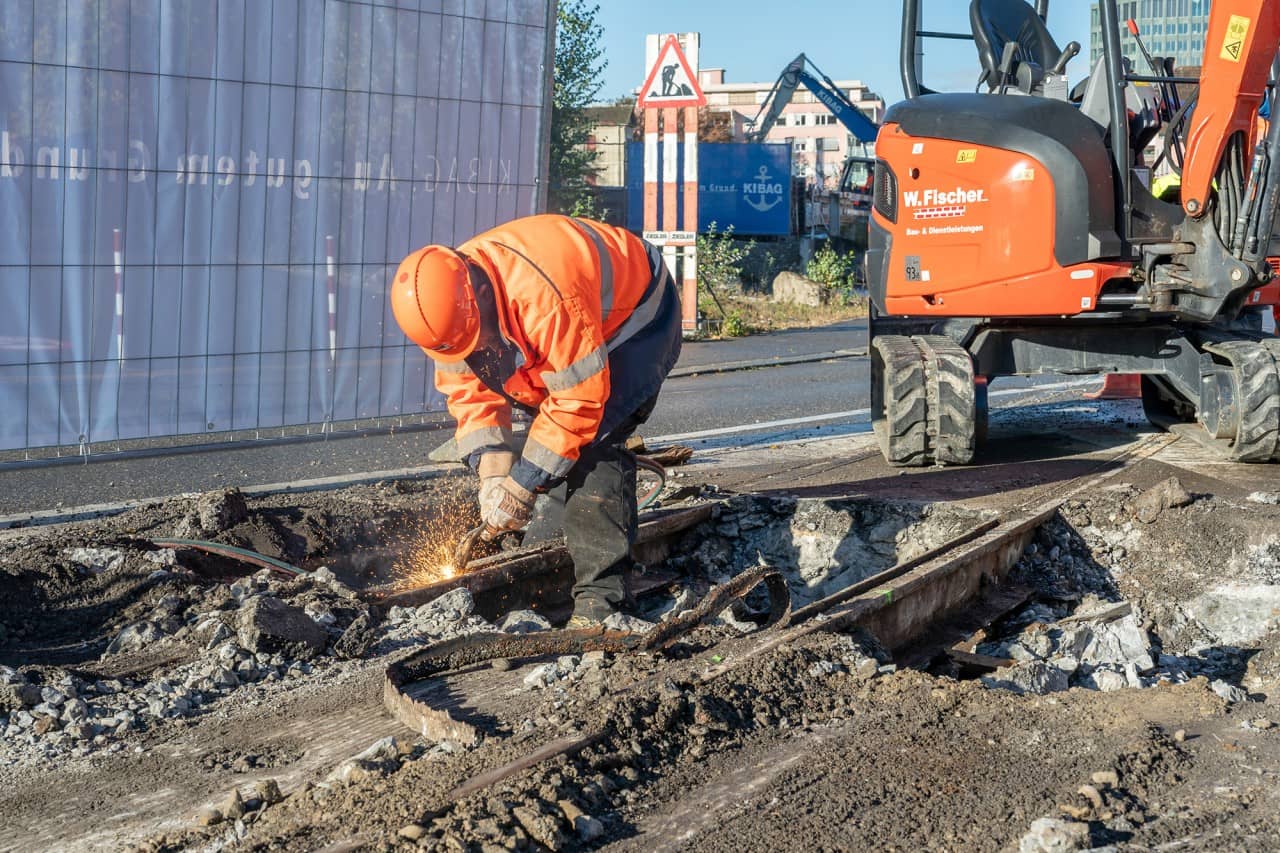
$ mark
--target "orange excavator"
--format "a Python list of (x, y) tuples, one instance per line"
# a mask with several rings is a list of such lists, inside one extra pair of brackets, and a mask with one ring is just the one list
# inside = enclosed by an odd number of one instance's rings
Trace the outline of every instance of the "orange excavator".
[[(1256, 129), (1280, 42), (1280, 0), (1214, 0), (1199, 78), (1177, 77), (1170, 61), (1148, 58), (1151, 67), (1139, 70), (1122, 54), (1120, 17), (1115, 0), (1100, 0), (1102, 53), (1086, 79), (1069, 89), (1065, 69), (1080, 45), (1058, 46), (1046, 26), (1047, 0), (972, 0), (969, 34), (929, 32), (920, 28), (920, 0), (903, 0), (902, 75), (907, 98), (889, 110), (877, 139), (875, 189), (865, 270), (872, 299), (871, 340), (873, 422), (884, 456), (896, 465), (971, 463), (985, 430), (987, 381), (997, 376), (1139, 374), (1146, 415), (1157, 425), (1194, 437), (1232, 461), (1280, 462), (1280, 341), (1263, 330), (1274, 274), (1268, 260), (1280, 197), (1280, 120)], [(973, 38), (983, 67), (977, 93), (934, 93), (919, 80), (918, 41), (930, 37)], [(1152, 196), (1146, 152), (1153, 144), (1181, 174), (1180, 199), (1174, 204)], [(1176, 95), (1179, 85), (1198, 87), (1183, 103)]]

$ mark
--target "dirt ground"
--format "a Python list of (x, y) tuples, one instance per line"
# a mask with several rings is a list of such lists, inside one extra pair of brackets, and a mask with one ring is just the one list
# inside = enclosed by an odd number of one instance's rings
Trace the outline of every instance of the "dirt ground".
[[(987, 629), (983, 648), (1008, 662), (979, 678), (942, 665), (902, 668), (868, 635), (821, 634), (748, 657), (757, 637), (730, 620), (702, 628), (663, 655), (591, 655), (464, 670), (433, 686), (485, 734), (477, 748), (427, 743), (391, 719), (381, 707), (382, 669), (411, 647), (490, 624), (461, 600), (398, 614), (373, 613), (357, 591), (399, 583), (412, 567), (394, 555), (441, 548), (425, 534), (466, 529), (474, 486), (464, 478), (378, 484), (339, 491), (254, 499), (242, 510), (222, 495), (135, 510), (114, 518), (0, 536), (0, 789), (0, 849), (282, 849), (957, 850), (1252, 850), (1280, 848), (1280, 596), (1280, 483), (1254, 469), (1205, 463), (1193, 450), (1178, 445), (1118, 473), (1104, 489), (1073, 499), (1038, 533), (1014, 574), (1033, 591), (1027, 606)], [(888, 565), (955, 533), (961, 520), (1045, 500), (1072, 478), (1105, 468), (1126, 445), (1113, 424), (1077, 431), (1051, 459), (1036, 451), (1037, 424), (1064, 421), (1052, 411), (1003, 434), (1002, 455), (975, 469), (897, 474), (870, 456), (809, 443), (804, 473), (781, 447), (744, 467), (723, 456), (674, 483), (715, 482), (727, 489), (771, 489), (771, 497), (742, 499), (684, 545), (669, 568), (710, 583), (750, 562), (739, 542), (797, 564), (792, 586), (824, 593), (855, 578), (814, 566)], [(1152, 666), (1063, 658), (1061, 637), (1089, 614), (1120, 607), (1125, 615), (1093, 619), (1098, 635), (1128, 623)], [(145, 541), (174, 536), (243, 546), (334, 577), (293, 579)], [(451, 792), (479, 775), (560, 739), (590, 736), (586, 747), (458, 799)], [(269, 606), (304, 613), (324, 630), (283, 646), (257, 648), (252, 614)], [(1189, 499), (1140, 520), (1139, 498), (1174, 475)], [(1068, 665), (1060, 685), (1044, 692), (1001, 685), (1010, 672)]]

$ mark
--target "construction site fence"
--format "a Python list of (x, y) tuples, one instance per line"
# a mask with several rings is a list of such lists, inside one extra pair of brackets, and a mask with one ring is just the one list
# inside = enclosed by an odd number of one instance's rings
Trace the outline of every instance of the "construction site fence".
[(0, 451), (81, 447), (142, 439), (282, 428), (419, 414), (443, 408), (428, 359), (399, 332), (387, 299), (390, 278), (405, 254), (428, 243), (456, 244), (489, 227), (542, 209), (555, 3), (548, 0), (218, 0), (68, 0), (56, 3), (8, 2), (0, 34)]

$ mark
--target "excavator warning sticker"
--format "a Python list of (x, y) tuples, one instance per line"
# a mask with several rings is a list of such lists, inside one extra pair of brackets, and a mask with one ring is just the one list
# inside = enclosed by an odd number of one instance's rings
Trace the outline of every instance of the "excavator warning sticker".
[(977, 156), (977, 149), (961, 149), (957, 152), (956, 163), (961, 164), (967, 164), (976, 162)]
[(1249, 18), (1238, 15), (1232, 15), (1229, 21), (1226, 34), (1220, 54), (1220, 58), (1228, 61), (1239, 62), (1243, 52), (1243, 47), (1249, 31), (1251, 23)]

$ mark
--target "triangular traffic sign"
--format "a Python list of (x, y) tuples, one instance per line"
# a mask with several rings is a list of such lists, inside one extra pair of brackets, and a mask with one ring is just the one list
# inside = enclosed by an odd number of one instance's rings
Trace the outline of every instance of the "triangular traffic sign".
[(641, 108), (662, 108), (701, 107), (706, 105), (706, 97), (675, 35), (670, 35), (658, 53), (657, 59), (640, 91), (638, 101)]

